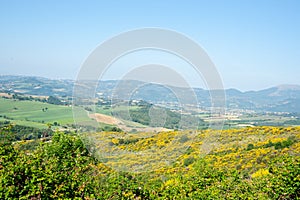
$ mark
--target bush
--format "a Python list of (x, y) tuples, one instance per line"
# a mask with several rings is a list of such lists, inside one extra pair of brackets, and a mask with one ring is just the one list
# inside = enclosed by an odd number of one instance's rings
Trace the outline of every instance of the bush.
[(189, 157), (185, 159), (184, 162), (184, 166), (188, 166), (192, 164), (195, 160), (195, 158), (193, 157)]
[(72, 198), (84, 198), (93, 197), (94, 191), (93, 182), (93, 177), (89, 174), (93, 172), (92, 166), (94, 162), (93, 158), (89, 156), (88, 152), (84, 147), (80, 139), (72, 136), (65, 135), (61, 133), (54, 134), (52, 142), (40, 146), (29, 154), (14, 149), (12, 143), (7, 142), (5, 145), (1, 145), (0, 150), (1, 161), (0, 168), (0, 199), (18, 199), (20, 198), (27, 199)]
[(254, 149), (254, 145), (250, 143), (249, 145), (248, 143), (247, 150), (251, 150)]

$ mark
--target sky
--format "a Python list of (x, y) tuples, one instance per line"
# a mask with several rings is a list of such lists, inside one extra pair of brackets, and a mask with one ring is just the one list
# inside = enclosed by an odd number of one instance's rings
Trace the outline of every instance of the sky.
[[(60, 78), (75, 79), (84, 61), (95, 48), (103, 42), (112, 37), (124, 32), (139, 28), (152, 27), (174, 30), (187, 36), (199, 44), (207, 53), (215, 65), (223, 81), (225, 88), (234, 88), (242, 90), (257, 90), (283, 84), (300, 84), (300, 1), (284, 0), (219, 0), (205, 1), (197, 0), (193, 1), (149, 0), (139, 1), (135, 0), (121, 1), (93, 1), (43, 0), (11, 1), (0, 0), (0, 75), (29, 75), (53, 78)], [(192, 82), (197, 82), (197, 77), (191, 76)], [(111, 73), (118, 73), (118, 65)]]

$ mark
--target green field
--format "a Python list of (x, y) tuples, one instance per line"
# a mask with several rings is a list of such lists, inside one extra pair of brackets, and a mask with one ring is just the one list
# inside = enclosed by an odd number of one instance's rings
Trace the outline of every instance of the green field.
[[(37, 101), (23, 101), (11, 99), (0, 98), (0, 121), (8, 120), (15, 124), (39, 128), (47, 128), (48, 123), (52, 124), (55, 122), (62, 126), (65, 125), (70, 125), (75, 123), (73, 115), (75, 110), (76, 118), (76, 123), (86, 126), (97, 126), (94, 120), (88, 117), (88, 112), (82, 107), (75, 107), (59, 105), (55, 105), (41, 102)], [(111, 109), (103, 109), (103, 107), (96, 107), (96, 112), (107, 115), (111, 115)], [(133, 126), (136, 127), (147, 127), (143, 125), (135, 122), (133, 122), (124, 120), (124, 123), (129, 127)], [(98, 122), (99, 127), (112, 127), (114, 126)], [(128, 108), (122, 107), (117, 109), (124, 110)]]
[(113, 112), (117, 112), (115, 113), (121, 112), (125, 112), (129, 110), (131, 111), (135, 110), (133, 111), (137, 111), (142, 107), (136, 106), (132, 106), (124, 105), (120, 105), (122, 106), (118, 106), (113, 108), (110, 106), (97, 106), (96, 108), (96, 112), (99, 113), (111, 116), (112, 114), (113, 116)]
[[(17, 124), (36, 127), (43, 128), (47, 127), (47, 123), (53, 124), (55, 121), (61, 125), (72, 124), (74, 123), (72, 107), (68, 106), (55, 105), (34, 101), (21, 101), (17, 100), (0, 98), (0, 120), (8, 120), (13, 122)], [(86, 111), (82, 108), (79, 107), (75, 109), (81, 116), (80, 120), (85, 121), (92, 121), (86, 114), (85, 116)]]
[[(51, 104), (38, 101), (28, 101), (12, 99), (0, 98), (0, 121), (8, 120), (18, 125), (29, 126), (39, 128), (47, 128), (48, 123), (52, 124), (57, 123), (62, 126), (74, 124), (73, 110), (75, 110), (76, 124), (83, 125), (89, 127), (94, 126), (98, 126), (93, 119), (89, 118), (87, 108)], [(110, 116), (114, 116), (121, 119), (127, 127), (137, 127), (144, 128), (149, 126), (150, 119), (148, 115), (149, 109), (148, 107), (134, 106), (127, 107), (122, 105), (112, 108), (109, 106), (97, 106), (90, 110), (95, 110), (95, 112)], [(299, 125), (299, 121), (295, 120), (290, 117), (273, 115), (271, 114), (267, 115), (258, 114), (254, 115), (245, 115), (238, 117), (238, 120), (226, 120), (223, 128), (226, 129), (235, 127), (237, 128), (241, 125), (253, 125), (257, 126), (266, 125), (280, 126), (291, 125)], [(170, 112), (167, 112), (171, 121), (167, 121), (169, 126), (178, 124), (179, 116), (172, 116)], [(207, 114), (200, 114), (196, 116), (201, 119), (208, 119), (207, 123), (212, 122), (213, 119), (209, 119)], [(207, 124), (204, 124), (198, 128), (203, 129), (207, 128)], [(129, 109), (130, 113), (130, 118), (124, 113)], [(100, 126), (103, 127), (108, 124), (101, 123)]]

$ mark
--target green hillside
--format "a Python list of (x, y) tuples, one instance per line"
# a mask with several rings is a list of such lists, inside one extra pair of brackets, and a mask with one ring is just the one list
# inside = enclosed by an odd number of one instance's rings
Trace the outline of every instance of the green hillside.
[[(43, 145), (38, 145), (36, 149), (29, 150), (23, 146), (30, 146), (28, 141), (13, 142), (14, 134), (10, 125), (0, 128), (0, 199), (7, 199), (141, 199), (232, 199), (300, 199), (300, 127), (260, 127), (240, 129), (225, 130), (221, 132), (212, 130), (198, 131), (194, 139), (190, 140), (189, 132), (164, 132), (148, 137), (146, 133), (124, 137), (123, 133), (110, 132), (94, 133), (90, 142), (83, 144), (81, 139), (76, 135), (68, 135), (58, 132), (53, 135), (51, 141), (47, 142), (40, 141)], [(142, 161), (151, 164), (151, 160), (163, 156), (168, 151), (173, 149), (178, 145), (184, 145), (189, 142), (189, 147), (172, 163), (166, 166), (155, 167), (146, 171), (137, 173), (133, 171), (137, 167), (134, 163)], [(85, 147), (92, 146), (92, 142), (97, 142), (97, 138), (101, 139), (102, 143), (108, 143), (111, 147), (107, 149), (100, 147), (97, 155), (106, 155), (108, 159), (97, 160)], [(126, 150), (127, 154), (120, 155), (108, 152), (112, 150)], [(132, 171), (117, 171), (124, 165), (130, 166)], [(180, 137), (179, 143), (173, 142), (177, 135), (185, 134), (186, 138)], [(141, 156), (146, 150), (150, 150), (152, 154)], [(163, 162), (158, 162), (154, 164), (163, 164)]]
[[(72, 109), (72, 107), (66, 106), (56, 105), (45, 103), (34, 101), (21, 101), (17, 100), (0, 98), (0, 120), (9, 120), (17, 124), (43, 128), (47, 127), (47, 122), (52, 124), (56, 122), (61, 125), (72, 124), (74, 123)], [(78, 108), (79, 112), (85, 112), (83, 108)], [(85, 120), (90, 120), (87, 116)]]

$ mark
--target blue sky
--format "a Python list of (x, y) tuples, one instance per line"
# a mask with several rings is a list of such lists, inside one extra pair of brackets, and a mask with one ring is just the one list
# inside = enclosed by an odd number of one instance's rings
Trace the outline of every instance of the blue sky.
[(187, 35), (204, 48), (215, 64), (221, 75), (226, 88), (235, 88), (243, 90), (257, 90), (281, 84), (300, 84), (300, 1), (284, 0), (286, 1), (272, 0), (243, 1), (239, 0), (199, 1), (161, 1), (157, 0), (145, 1), (46, 1), (35, 1), (31, 0), (25, 1), (7, 1), (1, 0), (0, 8), (0, 74), (34, 75), (53, 78), (75, 78), (83, 61), (88, 57), (89, 53), (105, 40), (122, 32), (143, 27), (157, 27), (171, 29)]

